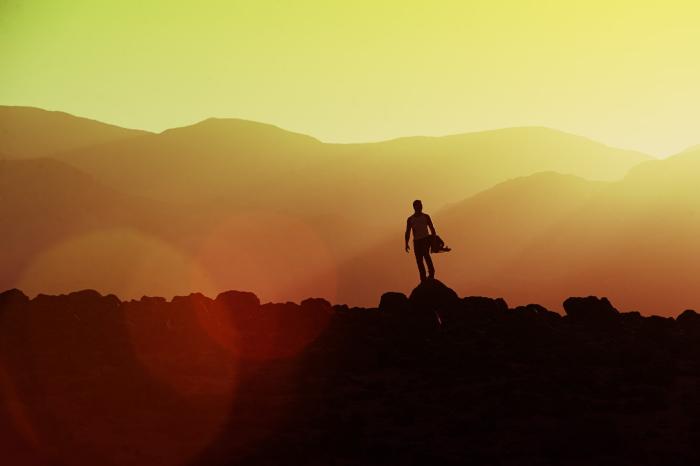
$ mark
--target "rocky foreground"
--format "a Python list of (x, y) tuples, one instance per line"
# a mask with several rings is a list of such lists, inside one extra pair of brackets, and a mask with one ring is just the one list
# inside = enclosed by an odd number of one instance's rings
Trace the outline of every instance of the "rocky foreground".
[(488, 465), (700, 464), (700, 315), (688, 309), (674, 319), (619, 312), (604, 298), (568, 298), (564, 317), (535, 304), (510, 310), (502, 299), (460, 297), (436, 280), (417, 287), (411, 294), (385, 293), (376, 309), (350, 308), (315, 298), (296, 303), (263, 304), (251, 293), (228, 291), (213, 299), (196, 294), (167, 301), (158, 297), (126, 302), (91, 291), (29, 299), (17, 289), (0, 294), (0, 448), (4, 464), (73, 465), (379, 465)]

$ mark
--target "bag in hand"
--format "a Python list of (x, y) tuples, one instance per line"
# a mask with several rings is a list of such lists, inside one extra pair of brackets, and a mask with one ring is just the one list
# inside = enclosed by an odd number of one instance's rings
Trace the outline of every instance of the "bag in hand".
[(439, 236), (435, 235), (431, 235), (431, 240), (430, 245), (431, 253), (436, 253), (447, 252), (451, 251), (451, 248), (445, 246), (444, 242)]

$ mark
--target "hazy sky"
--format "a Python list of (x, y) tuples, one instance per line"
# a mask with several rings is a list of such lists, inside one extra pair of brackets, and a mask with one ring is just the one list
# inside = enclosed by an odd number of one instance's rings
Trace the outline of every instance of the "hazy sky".
[(155, 130), (184, 125), (212, 116), (245, 118), (268, 122), (329, 141), (367, 141), (414, 134), (437, 135), (519, 125), (544, 125), (588, 136), (609, 144), (664, 156), (700, 142), (700, 3), (696, 0), (477, 1), (283, 0), (218, 1), (80, 0), (0, 0), (0, 104), (33, 106), (64, 111), (125, 126)]

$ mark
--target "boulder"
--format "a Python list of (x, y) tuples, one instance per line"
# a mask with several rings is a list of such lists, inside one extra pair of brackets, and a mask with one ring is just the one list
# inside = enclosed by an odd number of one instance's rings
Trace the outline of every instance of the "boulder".
[(676, 320), (670, 317), (664, 317), (653, 315), (644, 318), (638, 330), (641, 335), (651, 340), (658, 340), (658, 339), (670, 337), (676, 326)]
[(461, 298), (462, 307), (470, 312), (483, 313), (505, 314), (508, 310), (508, 306), (505, 300), (501, 298), (493, 298), (478, 296), (472, 296), (468, 297)]
[(177, 307), (184, 307), (194, 309), (204, 309), (207, 305), (211, 304), (212, 300), (201, 293), (192, 293), (186, 296), (174, 296), (171, 300), (171, 304)]
[(696, 325), (700, 324), (700, 315), (696, 311), (691, 309), (687, 309), (680, 314), (676, 319), (677, 322), (682, 325)]
[(609, 323), (617, 320), (619, 316), (619, 311), (613, 307), (607, 298), (600, 298), (593, 296), (587, 297), (570, 297), (564, 301), (563, 306), (567, 316), (573, 321), (592, 324), (599, 323)]
[(620, 319), (624, 326), (634, 329), (638, 329), (643, 324), (644, 318), (639, 311), (631, 311), (625, 312), (620, 313)]
[(691, 336), (691, 338), (696, 339), (700, 336), (700, 315), (695, 310), (687, 309), (680, 314), (675, 320), (678, 326), (682, 332), (687, 334)]
[(405, 294), (398, 292), (387, 292), (381, 295), (379, 306), (379, 311), (387, 313), (399, 313), (407, 311), (410, 305), (408, 298)]
[(164, 297), (154, 296), (142, 296), (138, 302), (143, 305), (150, 306), (164, 307), (167, 301)]
[(409, 299), (412, 310), (422, 310), (439, 311), (459, 306), (460, 300), (456, 292), (438, 280), (434, 279), (428, 279), (416, 287), (411, 293)]
[(106, 304), (112, 308), (117, 308), (122, 303), (115, 295), (111, 294), (104, 296), (97, 291), (92, 289), (87, 289), (69, 293), (66, 297), (66, 300), (73, 306), (79, 308), (84, 308), (97, 307)]
[(300, 304), (302, 310), (317, 312), (332, 312), (332, 307), (330, 302), (325, 299), (321, 298), (308, 298), (303, 300)]
[(260, 305), (260, 300), (254, 293), (231, 290), (229, 291), (223, 292), (218, 295), (215, 300), (216, 303), (224, 306), (230, 309), (237, 310), (252, 310), (258, 308)]
[(513, 309), (514, 315), (526, 318), (530, 318), (547, 321), (558, 321), (561, 317), (561, 315), (555, 312), (549, 310), (538, 304), (527, 304), (529, 305), (519, 306)]
[(28, 303), (29, 299), (23, 292), (18, 289), (11, 289), (0, 293), (0, 309), (14, 305), (22, 305)]

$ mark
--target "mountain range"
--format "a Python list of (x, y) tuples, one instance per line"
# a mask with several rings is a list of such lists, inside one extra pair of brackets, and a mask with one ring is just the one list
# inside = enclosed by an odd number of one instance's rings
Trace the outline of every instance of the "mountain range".
[(541, 127), (505, 129), (441, 137), (414, 137), (369, 144), (332, 144), (261, 123), (232, 119), (209, 119), (190, 126), (154, 133), (125, 129), (61, 113), (21, 107), (0, 107), (0, 188), (3, 243), (0, 248), (5, 265), (0, 269), (0, 288), (20, 286), (28, 293), (63, 292), (90, 287), (126, 298), (148, 294), (173, 295), (198, 290), (214, 293), (234, 286), (254, 290), (266, 300), (292, 300), (315, 295), (350, 304), (374, 303), (380, 290), (410, 288), (418, 277), (412, 257), (404, 254), (401, 237), (412, 199), (420, 197), (453, 252), (435, 257), (439, 277), (463, 293), (505, 296), (512, 303), (540, 302), (557, 310), (562, 298), (573, 294), (607, 295), (626, 308), (656, 313), (694, 306), (700, 297), (691, 283), (699, 262), (697, 207), (700, 203), (694, 180), (700, 170), (700, 150), (692, 149), (664, 160), (654, 160), (644, 154), (612, 148), (585, 138)]

